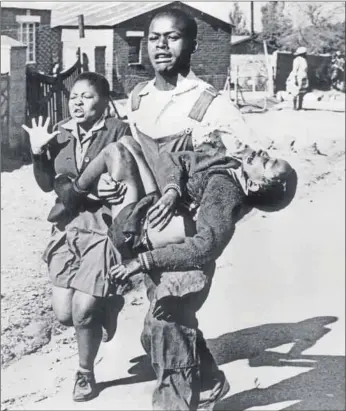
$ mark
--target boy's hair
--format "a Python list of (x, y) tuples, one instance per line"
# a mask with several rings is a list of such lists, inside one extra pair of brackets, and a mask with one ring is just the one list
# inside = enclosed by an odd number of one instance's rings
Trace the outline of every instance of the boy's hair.
[(249, 192), (248, 197), (250, 204), (264, 211), (278, 211), (289, 205), (295, 196), (297, 185), (298, 177), (296, 172), (292, 167), (289, 172), (277, 179), (269, 180), (265, 179), (257, 192)]
[(185, 27), (184, 33), (185, 31), (186, 36), (192, 40), (196, 40), (197, 36), (197, 24), (194, 18), (188, 15), (188, 14), (181, 10), (176, 8), (169, 8), (169, 9), (159, 12), (155, 15), (151, 21), (151, 22), (158, 18), (163, 17), (172, 17), (179, 21), (184, 23)]
[(87, 81), (94, 87), (100, 96), (106, 99), (110, 99), (110, 86), (108, 80), (102, 75), (98, 73), (94, 72), (84, 72), (80, 74), (79, 74), (74, 83), (75, 84), (79, 81), (83, 81), (81, 80)]

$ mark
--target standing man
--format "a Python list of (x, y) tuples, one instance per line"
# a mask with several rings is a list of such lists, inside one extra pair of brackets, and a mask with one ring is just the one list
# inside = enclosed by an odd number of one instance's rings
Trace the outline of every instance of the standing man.
[[(225, 144), (230, 152), (236, 151), (236, 140), (241, 139), (249, 143), (251, 138), (251, 133), (238, 109), (234, 106), (226, 95), (222, 96), (210, 85), (195, 76), (190, 67), (191, 56), (198, 50), (197, 35), (197, 25), (194, 19), (178, 9), (167, 9), (155, 15), (150, 25), (148, 39), (148, 51), (150, 60), (155, 72), (155, 78), (150, 81), (138, 84), (129, 96), (128, 118), (134, 138), (139, 142), (146, 159), (157, 179), (161, 171), (157, 169), (157, 160), (160, 153), (187, 150), (211, 150), (218, 151), (218, 147), (212, 147), (209, 135), (216, 130), (224, 130), (236, 138), (230, 137)], [(169, 320), (157, 319), (155, 315), (155, 305), (158, 298), (156, 291), (162, 273), (157, 272), (145, 276), (150, 308), (146, 317), (141, 340), (144, 348), (150, 358), (157, 377), (157, 383), (153, 396), (153, 410), (193, 410), (197, 409), (212, 410), (214, 406), (229, 390), (229, 385), (223, 372), (219, 370), (198, 327), (196, 312), (202, 305), (207, 297), (210, 285), (200, 292), (192, 295), (188, 302), (182, 302), (175, 307), (175, 315)], [(215, 269), (215, 262), (200, 268), (211, 280)]]
[(304, 95), (307, 93), (309, 85), (308, 76), (307, 50), (305, 47), (299, 47), (294, 54), (295, 58), (294, 58), (292, 71), (290, 75), (292, 83), (294, 83), (295, 91), (293, 94), (293, 106), (294, 110), (301, 110), (302, 108)]

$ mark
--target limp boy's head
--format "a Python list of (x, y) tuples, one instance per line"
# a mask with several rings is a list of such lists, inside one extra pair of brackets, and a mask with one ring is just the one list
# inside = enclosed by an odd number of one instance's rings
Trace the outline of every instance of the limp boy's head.
[(296, 172), (286, 160), (270, 157), (266, 152), (260, 151), (254, 151), (248, 157), (243, 160), (242, 168), (246, 179), (246, 186), (248, 193), (248, 197), (251, 203), (257, 207), (269, 211), (279, 210), (287, 206), (294, 198), (297, 186), (297, 176)]

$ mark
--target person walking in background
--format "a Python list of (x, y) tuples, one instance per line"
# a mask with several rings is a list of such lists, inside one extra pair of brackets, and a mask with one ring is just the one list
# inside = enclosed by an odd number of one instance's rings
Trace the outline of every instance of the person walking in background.
[(308, 74), (307, 51), (306, 47), (299, 47), (294, 54), (293, 67), (287, 81), (287, 91), (293, 95), (293, 110), (301, 110), (303, 107), (303, 103), (304, 95), (307, 93), (309, 85)]

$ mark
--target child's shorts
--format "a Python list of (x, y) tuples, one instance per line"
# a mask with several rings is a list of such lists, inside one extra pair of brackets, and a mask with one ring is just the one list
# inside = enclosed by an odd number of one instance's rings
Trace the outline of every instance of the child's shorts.
[(64, 230), (59, 229), (56, 225), (53, 225), (51, 239), (44, 253), (43, 258), (48, 265), (49, 275), (54, 286), (65, 288), (72, 288), (95, 297), (105, 297), (109, 290), (108, 274), (111, 266), (121, 261), (120, 255), (111, 242), (107, 234), (108, 227), (102, 215), (102, 208), (94, 212), (85, 211), (68, 224)]

